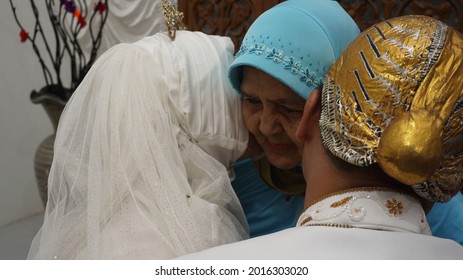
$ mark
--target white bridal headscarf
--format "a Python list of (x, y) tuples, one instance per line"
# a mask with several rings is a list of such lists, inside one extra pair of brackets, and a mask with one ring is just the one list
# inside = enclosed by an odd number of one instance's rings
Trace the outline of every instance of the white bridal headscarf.
[(239, 97), (228, 83), (226, 70), (233, 58), (233, 44), (229, 38), (207, 35), (198, 32), (178, 31), (174, 42), (164, 32), (148, 37), (134, 44), (121, 44), (110, 49), (96, 62), (68, 103), (62, 115), (56, 137), (54, 158), (48, 181), (49, 194), (43, 227), (33, 241), (28, 257), (40, 259), (166, 259), (218, 245), (237, 241), (248, 237), (248, 227), (239, 202), (230, 184), (227, 169), (246, 149), (248, 133), (242, 121)]

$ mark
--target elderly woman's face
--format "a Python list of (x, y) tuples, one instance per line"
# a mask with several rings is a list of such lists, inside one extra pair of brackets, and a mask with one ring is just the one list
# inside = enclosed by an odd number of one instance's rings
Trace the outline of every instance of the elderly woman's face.
[(301, 158), (295, 141), (295, 133), (302, 116), (305, 101), (288, 87), (284, 84), (265, 73), (252, 67), (243, 67), (243, 78), (241, 86), (241, 92), (243, 96), (243, 115), (245, 123), (250, 132), (254, 135), (257, 141), (264, 151), (270, 163), (274, 166), (281, 169), (289, 169), (294, 167), (301, 163)]

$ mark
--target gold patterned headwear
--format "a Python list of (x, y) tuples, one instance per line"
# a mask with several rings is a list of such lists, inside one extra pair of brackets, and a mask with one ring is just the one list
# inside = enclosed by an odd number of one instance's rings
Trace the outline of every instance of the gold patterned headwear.
[(162, 4), (164, 17), (165, 17), (165, 21), (168, 32), (169, 37), (173, 40), (175, 40), (176, 31), (179, 30), (186, 30), (187, 28), (183, 21), (184, 16), (182, 12), (178, 11), (178, 9), (172, 4), (171, 4), (169, 0), (163, 0)]
[(324, 145), (336, 156), (352, 164), (360, 166), (367, 166), (377, 163), (386, 174), (407, 185), (412, 186), (416, 193), (430, 200), (444, 202), (449, 200), (463, 185), (463, 35), (434, 18), (422, 16), (404, 16), (379, 23), (364, 31), (343, 53), (330, 69), (325, 79), (322, 96), (322, 111), (320, 123)]

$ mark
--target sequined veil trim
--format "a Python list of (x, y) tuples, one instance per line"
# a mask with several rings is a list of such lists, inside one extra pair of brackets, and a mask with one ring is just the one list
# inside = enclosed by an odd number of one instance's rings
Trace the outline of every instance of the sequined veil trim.
[(320, 87), (323, 83), (323, 79), (317, 79), (316, 74), (311, 71), (308, 67), (303, 67), (301, 62), (293, 57), (286, 55), (283, 50), (272, 47), (268, 47), (264, 44), (249, 44), (243, 43), (240, 48), (240, 49), (236, 55), (238, 57), (246, 53), (252, 54), (258, 56), (265, 56), (266, 59), (270, 60), (276, 64), (281, 64), (284, 69), (291, 72), (293, 74), (299, 76), (299, 80), (305, 83), (307, 86), (316, 88)]
[(348, 190), (326, 197), (310, 206), (302, 213), (297, 223), (297, 226), (326, 226), (344, 228), (360, 228), (393, 231), (404, 232), (411, 232), (431, 235), (425, 214), (418, 200), (407, 194), (384, 188), (358, 188)]

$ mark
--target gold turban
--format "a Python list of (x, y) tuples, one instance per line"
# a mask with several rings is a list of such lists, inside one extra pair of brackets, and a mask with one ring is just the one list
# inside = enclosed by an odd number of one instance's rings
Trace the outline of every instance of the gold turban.
[(463, 176), (463, 35), (436, 19), (424, 16), (404, 16), (379, 23), (366, 30), (348, 47), (330, 69), (325, 78), (322, 96), (322, 109), (320, 124), (324, 145), (336, 156), (352, 164), (360, 166), (367, 166), (377, 163), (386, 174), (407, 185), (412, 186), (416, 193), (430, 200), (443, 202), (447, 201), (461, 188)]

